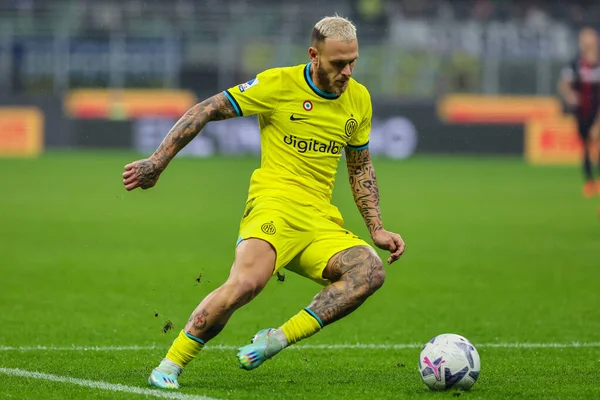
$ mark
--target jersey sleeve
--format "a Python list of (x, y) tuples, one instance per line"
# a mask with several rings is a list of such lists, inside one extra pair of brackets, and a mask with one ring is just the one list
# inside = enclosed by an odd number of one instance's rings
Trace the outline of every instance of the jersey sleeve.
[(256, 77), (245, 83), (234, 86), (224, 91), (225, 96), (229, 99), (233, 106), (239, 116), (247, 116), (257, 114), (268, 114), (273, 111), (277, 103), (281, 89), (281, 74), (278, 69), (271, 69), (260, 73)]
[(364, 109), (362, 117), (359, 124), (357, 128), (350, 138), (347, 145), (350, 149), (357, 150), (361, 150), (367, 148), (369, 144), (369, 140), (372, 122), (372, 107), (371, 98), (367, 90), (365, 88), (363, 98), (364, 105), (363, 108)]

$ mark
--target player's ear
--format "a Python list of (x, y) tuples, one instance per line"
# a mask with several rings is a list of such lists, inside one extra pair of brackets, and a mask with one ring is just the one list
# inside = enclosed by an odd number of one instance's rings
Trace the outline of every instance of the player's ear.
[(308, 50), (309, 59), (314, 63), (318, 62), (317, 61), (318, 55), (319, 55), (318, 50), (316, 47), (311, 46)]

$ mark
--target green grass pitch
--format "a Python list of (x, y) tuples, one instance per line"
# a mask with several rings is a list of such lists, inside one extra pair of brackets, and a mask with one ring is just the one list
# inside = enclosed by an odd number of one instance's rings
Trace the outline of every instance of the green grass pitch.
[[(429, 156), (400, 161), (376, 159), (385, 227), (400, 232), (408, 243), (405, 257), (388, 268), (386, 284), (361, 309), (302, 343), (313, 347), (288, 349), (255, 371), (239, 370), (233, 347), (245, 344), (258, 329), (277, 326), (309, 303), (319, 286), (288, 272), (283, 283), (273, 280), (253, 302), (236, 313), (223, 333), (208, 345), (182, 376), (180, 393), (220, 399), (396, 399), (403, 398), (528, 399), (600, 398), (600, 289), (600, 222), (596, 213), (599, 201), (582, 199), (580, 172), (577, 168), (532, 167), (515, 158), (458, 158)], [(197, 303), (228, 276), (251, 171), (259, 164), (257, 158), (176, 159), (153, 190), (127, 193), (120, 182), (123, 165), (137, 157), (131, 153), (49, 153), (37, 160), (1, 159), (0, 167), (0, 369), (14, 369), (146, 389), (147, 375), (161, 358)], [(422, 344), (435, 335), (449, 332), (462, 334), (478, 345), (482, 363), (481, 377), (470, 392), (431, 393), (423, 386), (417, 371), (418, 346), (399, 346), (379, 349), (334, 347), (356, 343), (380, 345)], [(0, 372), (0, 399), (55, 399), (78, 398), (107, 399), (144, 398), (144, 394), (125, 393), (21, 376), (10, 376)], [(365, 238), (367, 233), (352, 200), (342, 164), (333, 201), (342, 211), (348, 227)], [(162, 333), (164, 322), (171, 321), (175, 329)], [(514, 347), (519, 343), (539, 344), (534, 348)]]

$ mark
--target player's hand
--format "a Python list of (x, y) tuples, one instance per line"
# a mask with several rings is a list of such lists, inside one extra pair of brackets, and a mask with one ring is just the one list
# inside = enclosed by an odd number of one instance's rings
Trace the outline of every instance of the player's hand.
[(391, 252), (391, 254), (387, 261), (389, 265), (398, 260), (405, 250), (405, 244), (402, 238), (399, 234), (387, 231), (382, 229), (382, 230), (377, 231), (372, 235), (372, 239), (375, 245), (381, 249)]
[(569, 107), (575, 107), (579, 104), (579, 100), (577, 94), (573, 92), (569, 92), (565, 97), (565, 101)]
[(123, 183), (128, 191), (132, 190), (139, 187), (145, 190), (154, 186), (159, 178), (160, 175), (164, 169), (157, 161), (150, 159), (140, 159), (142, 160), (135, 161), (125, 166), (125, 171), (123, 174)]

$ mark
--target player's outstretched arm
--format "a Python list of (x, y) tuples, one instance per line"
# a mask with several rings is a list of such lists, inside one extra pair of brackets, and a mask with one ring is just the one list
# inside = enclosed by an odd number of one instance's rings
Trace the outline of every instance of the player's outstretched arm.
[(123, 182), (127, 190), (132, 190), (138, 187), (145, 189), (153, 187), (156, 183), (160, 175), (175, 156), (181, 150), (195, 137), (208, 122), (232, 118), (238, 115), (233, 106), (227, 98), (224, 93), (219, 93), (197, 104), (186, 112), (175, 124), (151, 157), (133, 162), (125, 166), (125, 171), (123, 175)]
[(375, 171), (368, 148), (356, 150), (346, 146), (346, 158), (349, 180), (356, 205), (361, 213), (375, 245), (382, 249), (390, 251), (392, 253), (388, 259), (388, 264), (390, 264), (398, 259), (404, 251), (405, 245), (400, 235), (395, 233), (386, 231), (383, 226), (380, 209), (380, 199), (378, 186)]

